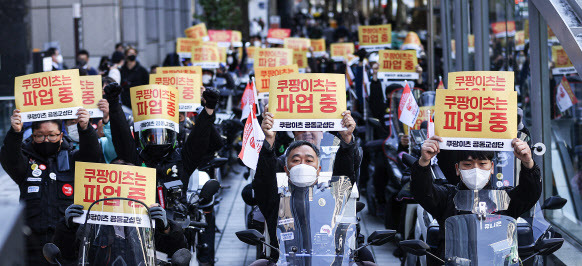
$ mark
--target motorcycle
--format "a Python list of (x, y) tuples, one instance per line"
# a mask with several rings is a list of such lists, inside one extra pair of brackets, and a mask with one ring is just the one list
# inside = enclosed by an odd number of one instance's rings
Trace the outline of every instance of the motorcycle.
[(421, 240), (405, 240), (400, 242), (400, 247), (407, 252), (419, 256), (428, 255), (446, 265), (518, 265), (538, 255), (544, 256), (552, 253), (559, 249), (564, 242), (563, 238), (541, 238), (530, 248), (534, 253), (521, 261), (518, 244), (518, 224), (516, 220), (508, 216), (493, 213), (508, 209), (510, 198), (505, 190), (460, 190), (454, 197), (455, 206), (458, 211), (471, 213), (461, 215), (451, 216), (445, 222), (445, 253), (444, 260), (429, 252), (430, 247)]
[[(170, 265), (178, 265), (185, 266), (190, 264), (191, 254), (185, 249), (177, 250), (170, 259), (166, 254), (156, 251), (154, 237), (154, 223), (150, 217), (149, 210), (145, 203), (131, 198), (105, 198), (93, 202), (88, 209), (84, 217), (84, 222), (78, 229), (77, 236), (80, 241), (77, 262), (68, 261), (62, 257), (59, 247), (52, 243), (44, 244), (43, 253), (47, 261), (52, 264), (63, 265), (157, 265), (163, 266)], [(104, 212), (104, 206), (113, 206), (113, 211)]]
[(359, 208), (356, 202), (357, 189), (353, 189), (350, 180), (343, 176), (339, 177), (323, 176), (319, 175), (319, 185), (313, 187), (289, 189), (286, 177), (277, 177), (281, 194), (279, 219), (276, 231), (279, 242), (279, 248), (274, 247), (265, 241), (265, 237), (255, 229), (240, 231), (236, 233), (239, 240), (250, 245), (259, 246), (265, 245), (279, 252), (278, 265), (347, 265), (359, 260), (358, 251), (370, 245), (383, 245), (392, 239), (395, 234), (395, 230), (382, 230), (376, 231), (369, 236), (366, 244), (360, 245), (357, 241), (357, 228), (358, 220), (356, 214)]

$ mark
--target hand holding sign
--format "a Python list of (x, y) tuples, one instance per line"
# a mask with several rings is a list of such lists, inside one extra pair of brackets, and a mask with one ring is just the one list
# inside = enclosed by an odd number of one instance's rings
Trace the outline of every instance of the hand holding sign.
[(269, 112), (265, 112), (263, 115), (263, 120), (261, 126), (262, 129), (265, 136), (265, 141), (269, 142), (270, 146), (273, 147), (276, 134), (276, 131), (271, 131), (272, 128), (274, 124), (274, 116), (273, 114)]
[(82, 130), (86, 130), (88, 126), (89, 122), (90, 116), (89, 112), (85, 109), (83, 108), (79, 108), (76, 114), (78, 117), (78, 123), (80, 127)]
[(435, 135), (435, 136), (430, 137), (429, 139), (424, 142), (421, 148), (421, 157), (419, 160), (419, 165), (423, 167), (425, 167), (429, 165), (431, 161), (431, 159), (435, 156), (440, 152), (439, 143), (440, 142), (442, 142), (442, 138), (439, 138), (441, 137)]
[(534, 166), (534, 162), (532, 158), (531, 151), (531, 150), (528, 144), (522, 140), (517, 138), (515, 138), (512, 142), (512, 146), (514, 149), (514, 154), (516, 158), (520, 159), (522, 163), (526, 168), (530, 169)]
[(23, 126), (21, 117), (20, 112), (20, 110), (16, 109), (13, 111), (13, 115), (11, 117), (11, 125), (15, 133), (16, 132), (21, 132)]
[(351, 111), (347, 110), (346, 111), (342, 113), (343, 118), (341, 122), (342, 127), (348, 128), (346, 129), (348, 130), (341, 131), (339, 132), (342, 137), (343, 141), (347, 143), (351, 143), (352, 139), (352, 134), (355, 129), (356, 125), (355, 121), (352, 117), (351, 115)]

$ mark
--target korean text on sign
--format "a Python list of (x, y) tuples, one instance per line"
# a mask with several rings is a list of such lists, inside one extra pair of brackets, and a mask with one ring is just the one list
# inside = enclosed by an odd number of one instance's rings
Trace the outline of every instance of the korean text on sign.
[(331, 58), (335, 61), (345, 61), (349, 55), (354, 53), (354, 44), (352, 43), (335, 43), (330, 45)]
[(178, 89), (179, 98), (178, 96), (179, 108), (179, 112), (193, 112), (200, 104), (200, 89), (202, 85), (201, 79), (199, 75), (186, 74), (180, 73), (174, 74), (150, 74), (150, 84), (154, 84), (163, 85), (174, 87)]
[(291, 33), (290, 29), (279, 28), (277, 29), (269, 29), (268, 32), (267, 41), (272, 44), (284, 44), (284, 39), (290, 37)]
[(284, 48), (292, 49), (295, 52), (301, 51), (302, 52), (307, 52), (311, 46), (311, 40), (307, 38), (297, 38), (293, 37), (295, 38), (288, 38), (284, 39)]
[(254, 67), (272, 67), (283, 66), (292, 64), (293, 60), (293, 50), (284, 48), (256, 48), (254, 58)]
[(69, 70), (46, 72), (20, 76), (15, 78), (15, 92), (14, 90), (16, 108), (21, 111), (22, 122), (28, 122), (58, 119), (76, 119), (77, 110), (83, 106), (81, 94), (81, 87), (78, 69), (73, 70)]
[(384, 24), (386, 25), (366, 26), (358, 26), (358, 33), (360, 48), (364, 48), (368, 51), (376, 51), (391, 47), (391, 24)]
[(418, 63), (416, 51), (410, 50), (406, 50), (402, 51), (398, 50), (380, 50), (379, 53), (379, 72), (378, 74), (379, 78), (394, 79), (418, 79), (419, 75), (416, 71), (416, 67)]
[(448, 77), (448, 89), (457, 90), (484, 91), (506, 91), (504, 92), (514, 91), (514, 74), (510, 71), (463, 71), (461, 72), (449, 72)]
[(575, 68), (569, 58), (562, 46), (552, 46), (552, 62), (554, 63), (554, 67), (552, 70), (552, 74), (557, 75), (561, 75), (568, 74), (577, 73)]
[[(441, 144), (441, 149), (469, 149), (461, 147), (455, 147), (457, 144), (478, 141), (503, 142), (501, 146), (495, 144), (495, 147), (486, 147), (482, 149), (499, 150), (511, 150), (511, 140), (517, 136), (517, 92), (513, 91), (508, 92), (486, 91), (475, 91), (453, 90), (450, 89), (446, 90), (437, 90), (435, 108), (435, 134), (442, 137), (446, 142)], [(444, 144), (450, 144), (454, 146), (442, 145)], [(475, 148), (472, 143), (471, 147)]]
[(256, 81), (256, 85), (258, 93), (268, 93), (270, 86), (270, 78), (274, 76), (281, 75), (285, 74), (298, 73), (298, 66), (295, 64), (292, 65), (276, 67), (255, 68), (255, 72), (257, 83)]
[(321, 38), (322, 39), (311, 39), (311, 45), (313, 48), (313, 56), (316, 57), (321, 57), (325, 55), (326, 55), (326, 46), (325, 39)]
[(90, 113), (90, 118), (96, 118), (103, 117), (103, 113), (98, 107), (98, 103), (100, 99), (102, 99), (103, 92), (102, 85), (102, 80), (100, 75), (91, 75), (89, 76), (80, 76), (80, 82), (82, 94), (82, 100), (84, 108)]
[(196, 39), (208, 40), (208, 35), (206, 26), (203, 22), (194, 26), (188, 28), (184, 31), (186, 36), (189, 38)]
[[(75, 169), (75, 178), (74, 203), (80, 205), (84, 206), (84, 213), (82, 217), (75, 218), (74, 222), (84, 223), (88, 208), (96, 201), (109, 198), (116, 198), (121, 197), (140, 201), (149, 206), (156, 202), (156, 170), (152, 168), (121, 165), (79, 162), (76, 162)], [(128, 200), (124, 201), (116, 200), (107, 200), (96, 203), (91, 209), (91, 213), (95, 216), (89, 216), (88, 223), (101, 224), (148, 227), (150, 226), (146, 209), (141, 204)]]
[(177, 132), (179, 131), (178, 120), (179, 111), (178, 108), (178, 91), (175, 87), (153, 84), (140, 86), (130, 88), (132, 103), (132, 110), (134, 117), (134, 130), (137, 131), (153, 128), (164, 128), (171, 129)]
[(202, 68), (199, 66), (177, 66), (175, 67), (159, 67), (156, 69), (157, 73), (166, 74), (173, 74), (178, 73), (193, 74), (198, 75), (201, 79), (202, 72)]
[(293, 51), (293, 63), (297, 65), (300, 73), (305, 73), (305, 71), (308, 65), (307, 58), (307, 53), (302, 51)]
[(346, 110), (345, 85), (345, 75), (341, 74), (287, 74), (272, 77), (270, 82), (269, 99), (269, 112), (274, 113), (275, 123), (272, 130), (279, 131), (292, 131), (296, 130), (311, 131), (337, 131), (344, 130), (341, 125), (342, 113)]
[(202, 44), (202, 40), (200, 39), (184, 38), (177, 38), (176, 41), (176, 53), (182, 58), (191, 58), (191, 53), (193, 48)]
[(200, 45), (202, 46), (197, 46), (193, 48), (191, 61), (194, 66), (199, 66), (203, 68), (218, 68), (220, 60), (220, 53), (217, 46), (205, 45)]

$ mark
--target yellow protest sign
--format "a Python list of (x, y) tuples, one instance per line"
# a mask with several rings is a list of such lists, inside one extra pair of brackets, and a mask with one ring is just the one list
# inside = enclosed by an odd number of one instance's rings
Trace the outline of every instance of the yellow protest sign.
[(391, 48), (391, 24), (384, 24), (386, 25), (364, 26), (358, 26), (358, 32), (359, 42), (360, 48), (365, 48), (368, 52), (372, 51), (376, 51), (388, 48)]
[(194, 26), (188, 28), (184, 31), (186, 36), (186, 37), (194, 39), (201, 39), (205, 41), (208, 40), (208, 36), (207, 29), (205, 23), (201, 23)]
[(80, 82), (82, 94), (82, 100), (84, 108), (90, 113), (90, 118), (96, 118), (103, 117), (103, 112), (98, 108), (98, 104), (99, 100), (103, 98), (103, 92), (102, 79), (100, 75), (90, 75), (86, 76), (80, 76)]
[(179, 132), (179, 128), (178, 124), (179, 120), (178, 101), (178, 92), (177, 88), (163, 85), (157, 85), (144, 85), (130, 88), (130, 93), (132, 101), (132, 110), (134, 118), (134, 131), (138, 131), (153, 128), (167, 128)]
[(208, 68), (210, 69), (219, 67), (220, 57), (220, 53), (216, 45), (205, 44), (200, 46), (195, 46), (192, 51), (192, 56), (191, 61), (194, 66), (199, 66), (204, 69)]
[(440, 143), (440, 149), (467, 150), (512, 150), (511, 140), (517, 136), (517, 91), (476, 91), (447, 89), (447, 90), (436, 90), (435, 117), (435, 134), (442, 137), (444, 141)]
[(239, 31), (232, 31), (232, 36), (231, 43), (232, 43), (234, 47), (241, 47), (243, 46), (242, 39), (242, 33)]
[(268, 32), (267, 41), (272, 44), (284, 44), (284, 39), (290, 37), (291, 33), (291, 29), (277, 28), (272, 28), (274, 29), (269, 29)]
[[(100, 199), (122, 197), (141, 201), (149, 207), (156, 202), (156, 168), (151, 168), (123, 165), (81, 162), (75, 162), (75, 180), (74, 203), (83, 206), (84, 212), (82, 216), (74, 218), (74, 222), (79, 223), (84, 223), (87, 213), (91, 204)], [(149, 217), (147, 211), (143, 205), (131, 201), (110, 200), (98, 202), (92, 208), (86, 223), (122, 226), (127, 226), (150, 227)], [(71, 194), (73, 189), (69, 187)]]
[[(429, 121), (429, 117), (433, 115), (434, 113), (434, 106), (423, 106), (419, 107), (419, 113), (416, 122), (413, 127), (412, 130), (417, 130), (421, 129), (421, 126), (422, 122), (427, 121)], [(405, 124), (402, 125), (406, 126)]]
[(311, 47), (313, 47), (313, 56), (316, 57), (321, 57), (325, 55), (326, 53), (326, 43), (324, 38), (320, 38), (322, 39), (311, 39)]
[(197, 107), (201, 105), (201, 98), (200, 89), (202, 85), (201, 76), (199, 75), (195, 75), (179, 73), (173, 74), (150, 74), (150, 84), (154, 84), (163, 85), (174, 87), (178, 89), (179, 98), (178, 96), (179, 108), (179, 112), (194, 112)]
[(256, 86), (258, 93), (268, 93), (270, 86), (270, 78), (274, 76), (285, 74), (298, 73), (298, 66), (295, 64), (291, 65), (276, 67), (271, 67), (255, 68)]
[(341, 126), (342, 114), (346, 110), (345, 75), (341, 74), (319, 74), (287, 74), (271, 77), (269, 95), (269, 112), (273, 113), (275, 120), (272, 130), (277, 131), (337, 131), (346, 130)]
[(20, 110), (22, 122), (30, 122), (57, 119), (77, 119), (76, 113), (78, 109), (83, 107), (81, 93), (79, 73), (77, 68), (72, 70), (68, 70), (45, 72), (21, 76), (15, 78), (15, 88), (14, 92), (16, 108)]
[(191, 53), (193, 48), (202, 44), (202, 40), (200, 39), (184, 38), (177, 38), (176, 41), (176, 53), (182, 58), (191, 58)]
[(335, 61), (344, 61), (347, 59), (348, 55), (353, 54), (355, 49), (353, 43), (335, 43), (330, 45), (331, 58)]
[(158, 73), (163, 74), (167, 74), (182, 73), (200, 75), (201, 78), (202, 72), (202, 68), (199, 66), (177, 66), (175, 67), (159, 67), (156, 69)]
[(554, 63), (554, 67), (552, 70), (552, 74), (557, 75), (576, 73), (576, 70), (562, 46), (552, 46), (552, 62)]
[(229, 48), (225, 47), (217, 46), (218, 50), (220, 59), (220, 63), (224, 63), (226, 64), (227, 53), (228, 49)]
[(469, 34), (468, 37), (468, 52), (470, 53), (474, 53), (475, 51), (475, 35), (471, 34)]
[(284, 48), (256, 48), (254, 58), (254, 67), (272, 67), (290, 65), (293, 61), (293, 50)]
[(310, 46), (311, 46), (311, 40), (307, 38), (298, 38), (294, 37), (292, 38), (285, 38), (284, 41), (284, 48), (293, 49), (291, 50), (298, 51), (304, 51), (304, 52), (308, 51)]
[(254, 57), (256, 49), (258, 49), (258, 47), (252, 46), (248, 46), (250, 47), (246, 47), (247, 53), (247, 62), (250, 63), (254, 63)]
[(486, 91), (514, 91), (514, 73), (511, 71), (463, 71), (459, 72), (448, 72), (448, 89), (457, 90)]
[(297, 65), (300, 73), (305, 73), (305, 69), (307, 68), (308, 64), (307, 53), (303, 51), (294, 51), (293, 54), (293, 63)]
[(419, 78), (419, 75), (416, 71), (416, 67), (418, 63), (416, 51), (412, 50), (379, 50), (379, 66), (378, 77), (385, 79), (412, 79), (414, 80)]
[(521, 31), (517, 31), (515, 37), (515, 47), (516, 51), (520, 51), (524, 50), (525, 44), (525, 34), (523, 30)]
[(219, 47), (228, 47), (231, 45), (232, 37), (233, 32), (229, 30), (208, 30), (208, 36), (210, 41), (215, 42), (216, 42)]

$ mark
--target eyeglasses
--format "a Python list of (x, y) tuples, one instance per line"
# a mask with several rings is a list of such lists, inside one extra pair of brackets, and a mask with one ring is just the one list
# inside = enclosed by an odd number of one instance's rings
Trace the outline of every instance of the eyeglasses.
[(62, 133), (62, 132), (58, 134), (42, 135), (33, 135), (33, 138), (35, 142), (40, 143), (46, 141), (47, 138), (50, 142), (54, 142), (57, 141)]

